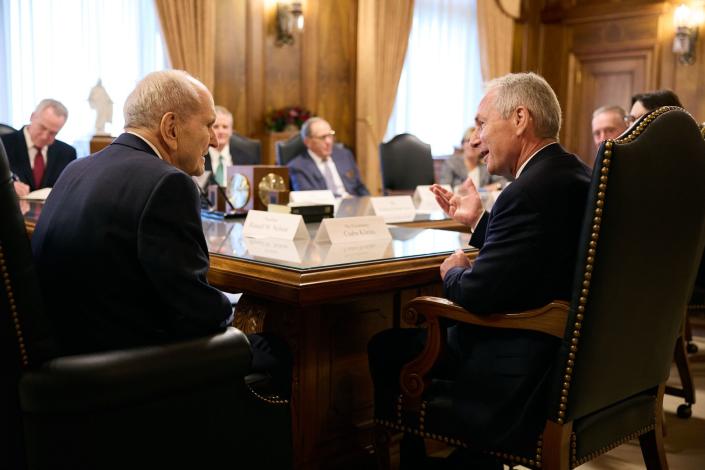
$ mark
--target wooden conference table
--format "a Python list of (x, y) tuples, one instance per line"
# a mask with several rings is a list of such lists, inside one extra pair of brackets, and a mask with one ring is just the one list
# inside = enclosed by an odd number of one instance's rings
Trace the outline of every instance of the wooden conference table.
[[(336, 245), (309, 242), (243, 238), (242, 233), (244, 219), (224, 220), (203, 219), (203, 228), (210, 252), (209, 282), (226, 292), (244, 292), (237, 306), (235, 325), (246, 332), (270, 331), (280, 334), (291, 346), (295, 359), (292, 390), (292, 407), (295, 468), (370, 468), (372, 463), (373, 428), (372, 424), (373, 402), (372, 386), (368, 370), (366, 347), (369, 340), (376, 332), (399, 325), (400, 312), (405, 302), (418, 295), (441, 294), (439, 266), (443, 259), (458, 248), (465, 248), (471, 257), (476, 251), (468, 247), (469, 234), (450, 230), (424, 229), (420, 225), (452, 224), (440, 215), (421, 215), (407, 225), (390, 226), (392, 241)], [(31, 203), (31, 208), (25, 216), (28, 228), (33, 229), (42, 203)], [(318, 224), (307, 224), (309, 231), (314, 236)]]

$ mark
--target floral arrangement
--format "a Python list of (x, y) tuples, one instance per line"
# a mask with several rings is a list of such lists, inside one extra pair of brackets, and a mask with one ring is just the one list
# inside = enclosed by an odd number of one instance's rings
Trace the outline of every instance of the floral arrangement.
[(303, 108), (296, 106), (270, 111), (265, 118), (265, 125), (270, 131), (279, 132), (286, 130), (293, 130), (300, 129), (304, 122), (314, 115), (313, 113)]

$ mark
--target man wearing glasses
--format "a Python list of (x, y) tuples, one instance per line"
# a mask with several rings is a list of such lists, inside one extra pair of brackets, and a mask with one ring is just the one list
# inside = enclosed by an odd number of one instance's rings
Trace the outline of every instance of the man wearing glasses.
[(337, 197), (370, 195), (361, 179), (359, 171), (352, 153), (344, 147), (335, 144), (335, 132), (327, 121), (318, 117), (313, 117), (305, 122), (301, 130), (301, 137), (307, 149), (288, 163), (292, 189), (296, 191), (317, 190), (329, 190)]

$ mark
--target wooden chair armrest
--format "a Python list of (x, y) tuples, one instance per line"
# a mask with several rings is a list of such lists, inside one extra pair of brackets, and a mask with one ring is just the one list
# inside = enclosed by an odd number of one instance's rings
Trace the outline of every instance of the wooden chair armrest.
[(420, 399), (430, 380), (426, 376), (437, 361), (446, 346), (446, 335), (445, 328), (440, 321), (440, 317), (464, 323), (495, 328), (507, 328), (537, 331), (563, 339), (569, 308), (568, 301), (553, 301), (539, 308), (518, 313), (479, 315), (471, 313), (453, 302), (443, 298), (428, 296), (420, 296), (407, 303), (404, 313), (404, 320), (410, 324), (420, 324), (425, 320), (427, 327), (427, 341), (421, 354), (402, 368), (400, 376), (401, 390), (405, 397), (412, 405), (420, 403)]

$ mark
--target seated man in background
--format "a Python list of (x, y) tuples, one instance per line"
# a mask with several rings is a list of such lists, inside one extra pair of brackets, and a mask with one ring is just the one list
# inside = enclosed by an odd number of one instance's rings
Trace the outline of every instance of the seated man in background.
[(470, 127), (466, 131), (461, 142), (462, 144), (462, 153), (453, 155), (445, 161), (441, 170), (440, 180), (439, 184), (447, 184), (454, 188), (459, 186), (470, 176), (476, 188), (483, 188), (489, 190), (499, 190), (503, 188), (507, 181), (504, 177), (489, 174), (486, 165), (482, 162), (479, 135), (475, 127)]
[(218, 184), (225, 187), (225, 180), (227, 167), (238, 164), (243, 165), (260, 163), (255, 161), (250, 161), (250, 157), (237, 151), (231, 143), (233, 136), (233, 117), (231, 112), (223, 106), (215, 105), (216, 116), (216, 120), (213, 126), (217, 141), (217, 146), (209, 148), (209, 151), (205, 161), (205, 170), (213, 173), (209, 179), (210, 184)]
[(614, 105), (609, 106), (603, 106), (597, 109), (593, 112), (592, 125), (592, 133), (595, 146), (596, 151), (602, 142), (609, 139), (615, 139), (625, 131), (627, 127), (625, 120), (626, 112), (620, 106)]
[(335, 133), (328, 122), (318, 117), (314, 117), (307, 120), (303, 125), (301, 131), (301, 137), (307, 150), (290, 161), (288, 165), (292, 187), (292, 191), (319, 190), (330, 190), (336, 197), (369, 195), (369, 191), (362, 181), (354, 158), (351, 152), (343, 147), (335, 146)]
[(56, 136), (67, 121), (68, 111), (64, 105), (58, 101), (51, 99), (44, 99), (37, 106), (30, 118), (30, 124), (15, 132), (1, 137), (7, 153), (11, 169), (16, 179), (14, 184), (15, 190), (19, 196), (25, 196), (31, 191), (47, 187), (52, 187), (65, 167), (72, 161), (76, 159), (76, 149), (60, 140), (56, 140)]
[[(125, 132), (106, 148), (88, 158), (81, 159), (68, 166), (47, 199), (33, 235), (32, 247), (49, 319), (61, 353), (66, 355), (152, 345), (209, 335), (228, 325), (233, 317), (232, 307), (226, 296), (208, 284), (209, 257), (200, 217), (199, 194), (189, 175), (200, 175), (204, 170), (204, 155), (217, 141), (212, 127), (216, 117), (211, 94), (204, 85), (183, 71), (170, 70), (148, 74), (127, 98), (124, 106)], [(273, 338), (249, 335), (253, 351), (253, 371), (271, 371), (279, 395), (289, 395), (290, 360), (288, 349)]]
[[(454, 195), (436, 184), (432, 188), (441, 207), (452, 217), (474, 229), (470, 244), (481, 249), (473, 264), (461, 249), (447, 258), (439, 268), (446, 297), (476, 314), (515, 312), (540, 307), (555, 299), (570, 300), (580, 233), (590, 179), (589, 169), (575, 156), (569, 153), (557, 143), (562, 111), (555, 94), (544, 78), (532, 73), (508, 74), (490, 82), (478, 109), (476, 122), (489, 173), (515, 180), (501, 192), (489, 214), (485, 213), (478, 192), (469, 178), (464, 184), (467, 195)], [(550, 374), (560, 342), (555, 338), (532, 332), (504, 329), (493, 329), (459, 323), (448, 329), (448, 352), (441, 370), (435, 370), (434, 377), (452, 381), (457, 422), (448, 425), (463, 429), (466, 436), (478, 445), (496, 448), (539, 433), (546, 419), (545, 384)], [(399, 394), (399, 369), (422, 351), (425, 340), (424, 329), (393, 329), (381, 332), (370, 341), (368, 352), (376, 398)], [(472, 462), (475, 457), (462, 450), (455, 453), (465, 468), (503, 468), (499, 462)], [(424, 441), (406, 434), (406, 449), (421, 449)], [(425, 468), (421, 456), (414, 459), (422, 462), (417, 468)]]

